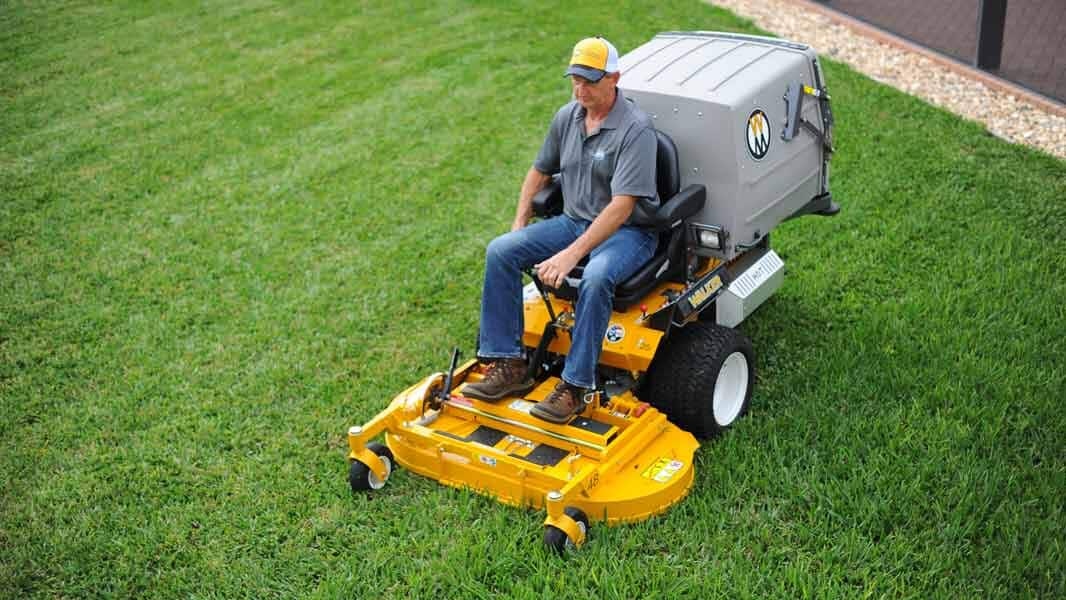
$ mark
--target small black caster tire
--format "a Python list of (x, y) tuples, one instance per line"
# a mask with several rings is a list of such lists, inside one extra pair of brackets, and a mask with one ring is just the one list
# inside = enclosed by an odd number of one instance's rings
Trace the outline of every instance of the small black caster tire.
[[(569, 553), (576, 552), (578, 547), (574, 540), (571, 540), (563, 530), (551, 525), (545, 525), (544, 542), (546, 547), (562, 557)], [(575, 507), (565, 507), (564, 513), (575, 521), (584, 534), (587, 541), (590, 524), (588, 518), (583, 511)]]
[(349, 473), (349, 483), (353, 492), (379, 490), (385, 485), (394, 468), (395, 461), (392, 453), (387, 446), (378, 442), (370, 442), (366, 447), (379, 456), (386, 468), (386, 475), (384, 479), (380, 479), (370, 470), (368, 466), (357, 460), (351, 462)]

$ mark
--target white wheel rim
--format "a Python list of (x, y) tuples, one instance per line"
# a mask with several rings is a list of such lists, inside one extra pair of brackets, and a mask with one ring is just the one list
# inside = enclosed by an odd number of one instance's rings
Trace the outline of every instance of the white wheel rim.
[(714, 386), (712, 407), (715, 420), (719, 426), (728, 426), (738, 417), (743, 405), (747, 392), (749, 373), (749, 366), (746, 356), (741, 352), (737, 351), (730, 354), (723, 363)]
[(378, 490), (383, 488), (391, 472), (391, 460), (386, 456), (379, 456), (380, 459), (385, 467), (385, 476), (382, 480), (378, 478), (373, 471), (368, 471), (368, 484), (372, 490)]

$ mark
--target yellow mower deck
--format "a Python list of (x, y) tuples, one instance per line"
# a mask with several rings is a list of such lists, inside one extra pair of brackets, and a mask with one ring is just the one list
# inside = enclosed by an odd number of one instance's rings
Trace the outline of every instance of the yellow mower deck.
[(513, 397), (492, 404), (461, 396), (462, 383), (480, 380), (474, 360), (457, 370), (455, 391), (439, 410), (422, 412), (423, 400), (443, 383), (443, 375), (435, 374), (397, 396), (388, 408), (363, 427), (353, 427), (349, 433), (350, 459), (362, 461), (383, 480), (386, 475), (380, 460), (365, 447), (368, 441), (383, 432), (396, 461), (410, 470), (452, 486), (472, 489), (513, 505), (547, 509), (547, 523), (571, 534), (574, 522), (562, 513), (568, 505), (582, 509), (591, 520), (611, 523), (640, 520), (661, 513), (685, 496), (693, 479), (692, 459), (698, 444), (693, 436), (668, 422), (665, 415), (627, 393), (611, 399), (607, 406), (590, 407), (568, 424), (557, 425), (529, 416), (529, 408), (548, 394), (558, 380), (550, 377), (523, 398)]

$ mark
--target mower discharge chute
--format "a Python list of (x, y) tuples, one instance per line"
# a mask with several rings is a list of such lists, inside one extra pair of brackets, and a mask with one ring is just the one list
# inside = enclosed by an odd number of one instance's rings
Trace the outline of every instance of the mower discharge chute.
[[(537, 385), (530, 393), (490, 403), (464, 396), (463, 386), (482, 380), (482, 368), (475, 359), (459, 365), (457, 349), (448, 371), (431, 375), (397, 395), (387, 408), (366, 424), (349, 429), (350, 484), (354, 491), (380, 489), (397, 464), (443, 483), (488, 494), (506, 503), (546, 510), (545, 543), (558, 552), (584, 543), (591, 522), (633, 522), (659, 514), (681, 500), (692, 486), (696, 438), (720, 434), (748, 409), (756, 374), (752, 343), (735, 328), (782, 285), (785, 264), (769, 245), (769, 232), (782, 221), (807, 214), (833, 215), (839, 210), (828, 190), (828, 162), (832, 147), (832, 115), (817, 55), (807, 46), (771, 38), (708, 32), (662, 33), (620, 59), (622, 90), (653, 118), (658, 140), (657, 178), (660, 207), (641, 216), (661, 237), (654, 257), (618, 288), (598, 367), (597, 389), (586, 397), (586, 408), (566, 424), (555, 425), (529, 415), (529, 409), (553, 390), (568, 354), (580, 265), (558, 289), (547, 289), (535, 278), (525, 288), (523, 341)], [(562, 212), (561, 184), (556, 180), (534, 198), (534, 210), (541, 218)], [(384, 433), (385, 444), (372, 441)]]

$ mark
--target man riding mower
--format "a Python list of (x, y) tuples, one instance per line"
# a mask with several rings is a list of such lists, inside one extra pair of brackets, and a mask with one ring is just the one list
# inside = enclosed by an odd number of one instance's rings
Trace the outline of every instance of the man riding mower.
[[(557, 112), (545, 142), (524, 183), (512, 231), (494, 240), (488, 249), (478, 356), (460, 365), (457, 349), (448, 371), (433, 374), (405, 390), (367, 424), (349, 429), (352, 490), (381, 489), (396, 463), (451, 486), (470, 488), (510, 504), (546, 509), (545, 544), (558, 551), (583, 544), (591, 521), (632, 522), (663, 512), (686, 495), (692, 481), (696, 438), (718, 435), (748, 409), (756, 376), (752, 343), (735, 328), (782, 285), (785, 265), (769, 245), (769, 232), (781, 221), (807, 214), (833, 215), (839, 210), (827, 190), (832, 118), (817, 55), (809, 47), (771, 38), (706, 32), (662, 33), (621, 58), (607, 41), (593, 37), (577, 44), (568, 71), (576, 98)], [(370, 441), (384, 432), (386, 444)], [(523, 270), (532, 280), (522, 287)]]

